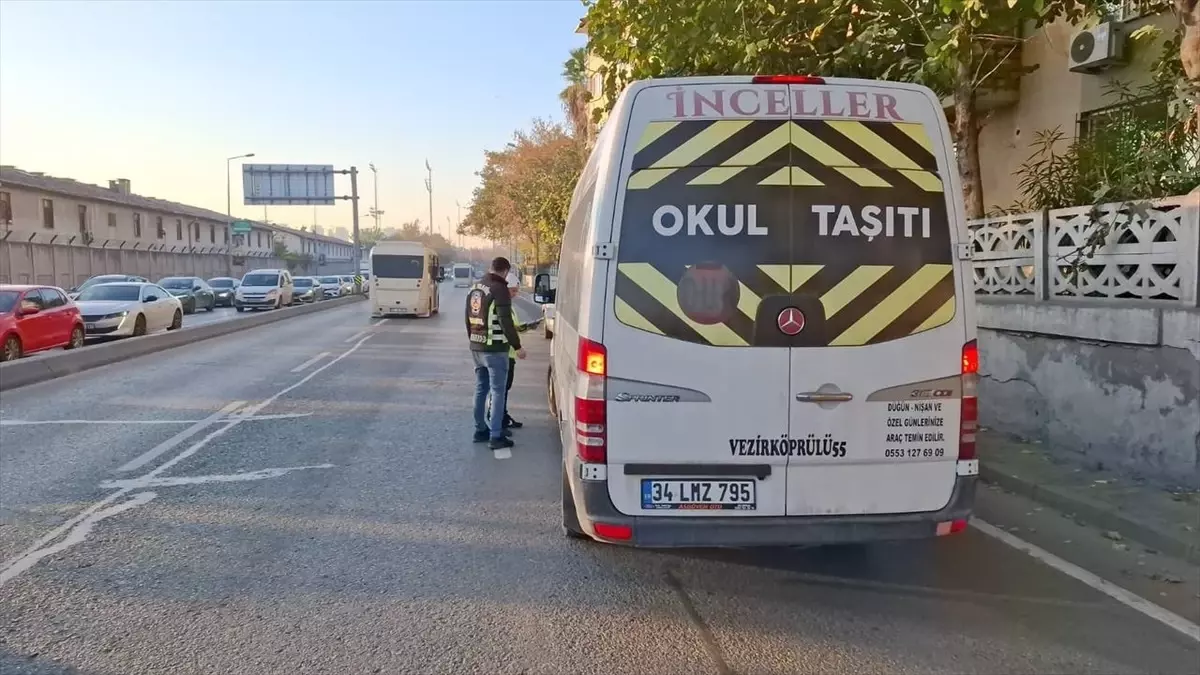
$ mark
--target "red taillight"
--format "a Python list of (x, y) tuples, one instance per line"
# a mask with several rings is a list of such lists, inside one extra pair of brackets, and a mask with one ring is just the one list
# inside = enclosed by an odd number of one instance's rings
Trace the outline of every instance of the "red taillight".
[(632, 527), (624, 525), (618, 525), (596, 522), (593, 526), (595, 534), (600, 537), (611, 540), (627, 541), (632, 539)]
[(606, 349), (602, 344), (581, 338), (579, 343), (577, 366), (580, 372), (575, 395), (575, 430), (577, 454), (584, 463), (606, 463), (607, 434), (606, 429)]
[(971, 460), (976, 459), (976, 436), (978, 428), (978, 406), (977, 395), (979, 360), (977, 342), (973, 340), (964, 344), (962, 351), (962, 368), (961, 381), (962, 387), (959, 460)]
[(956, 519), (958, 520), (944, 521), (936, 524), (936, 536), (945, 536), (959, 533), (966, 530), (968, 526), (968, 519)]
[(784, 84), (807, 85), (820, 85), (825, 84), (824, 78), (815, 76), (799, 75), (759, 75), (752, 78), (752, 84)]

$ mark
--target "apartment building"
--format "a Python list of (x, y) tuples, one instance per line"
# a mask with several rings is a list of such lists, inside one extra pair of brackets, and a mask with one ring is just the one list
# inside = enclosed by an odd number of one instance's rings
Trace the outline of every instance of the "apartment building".
[(112, 179), (106, 187), (7, 166), (0, 168), (0, 238), (10, 242), (95, 247), (110, 249), (188, 253), (225, 253), (236, 258), (263, 258), (275, 256), (276, 242), (286, 245), (289, 252), (310, 253), (317, 264), (352, 262), (354, 248), (348, 241), (271, 223), (250, 221), (250, 232), (233, 234), (228, 216), (206, 209), (135, 194), (128, 179)]

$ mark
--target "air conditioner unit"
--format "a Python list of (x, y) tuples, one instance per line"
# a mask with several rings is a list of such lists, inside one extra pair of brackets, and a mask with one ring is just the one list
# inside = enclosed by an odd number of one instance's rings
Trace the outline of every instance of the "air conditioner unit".
[(1071, 41), (1069, 57), (1069, 70), (1073, 72), (1090, 73), (1099, 72), (1124, 63), (1126, 36), (1117, 22), (1105, 22), (1076, 34)]

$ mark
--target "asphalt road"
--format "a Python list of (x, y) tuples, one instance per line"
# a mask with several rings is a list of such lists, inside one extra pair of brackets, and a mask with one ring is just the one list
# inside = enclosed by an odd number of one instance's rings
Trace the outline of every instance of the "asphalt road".
[[(179, 674), (406, 673), (1056, 673), (1197, 672), (1197, 642), (978, 530), (936, 541), (840, 549), (661, 553), (567, 540), (559, 532), (560, 453), (545, 403), (546, 344), (539, 332), (526, 333), (532, 357), (519, 364), (512, 413), (525, 421), (510, 459), (500, 460), (470, 440), (472, 376), (459, 307), (465, 290), (445, 287), (442, 316), (371, 321), (365, 304), (349, 305), (5, 393), (0, 410), (0, 673)], [(985, 519), (1011, 518), (1060, 540), (1056, 527), (1085, 529), (985, 489), (980, 506)], [(1114, 560), (1079, 531), (1079, 562), (1106, 574)], [(1166, 600), (1187, 608), (1175, 587)]]

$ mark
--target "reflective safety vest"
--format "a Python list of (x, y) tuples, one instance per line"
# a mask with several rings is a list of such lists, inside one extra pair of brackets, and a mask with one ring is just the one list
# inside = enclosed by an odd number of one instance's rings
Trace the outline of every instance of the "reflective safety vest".
[(469, 340), (474, 343), (483, 345), (496, 351), (500, 351), (499, 347), (507, 342), (493, 297), (486, 286), (477, 283), (468, 294), (467, 301), (467, 319)]

